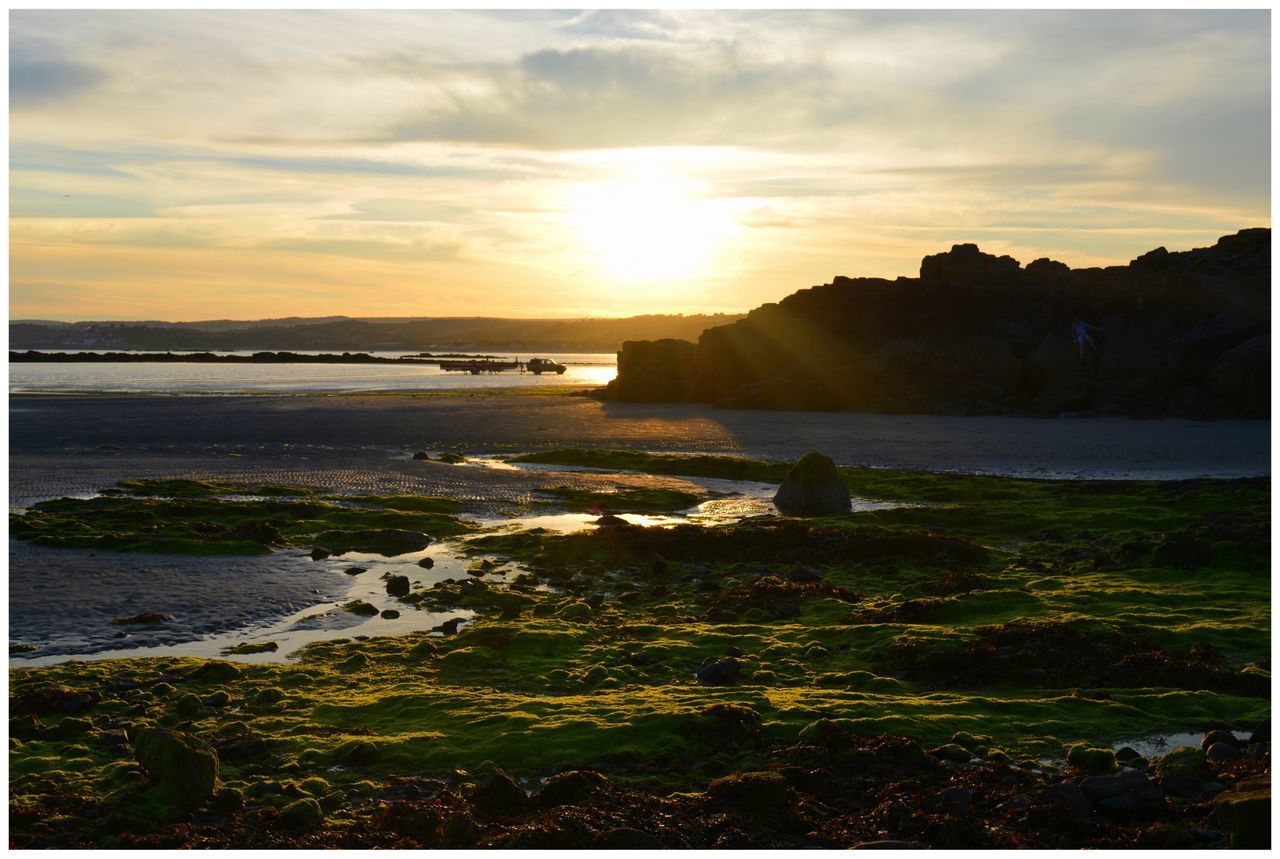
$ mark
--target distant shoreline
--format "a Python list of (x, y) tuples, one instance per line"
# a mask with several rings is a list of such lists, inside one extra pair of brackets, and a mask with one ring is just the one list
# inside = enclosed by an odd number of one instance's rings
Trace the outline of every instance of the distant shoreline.
[(57, 352), (33, 350), (20, 351), (10, 350), (9, 358), (10, 363), (211, 363), (290, 364), (356, 364), (437, 365), (442, 360), (465, 359), (491, 359), (496, 356), (458, 353), (444, 353), (437, 355), (425, 352), (414, 355), (394, 357), (382, 357), (366, 352), (323, 353), (315, 354), (287, 351), (259, 351), (249, 355), (220, 354), (210, 351), (178, 352), (126, 351), (97, 352), (93, 351)]

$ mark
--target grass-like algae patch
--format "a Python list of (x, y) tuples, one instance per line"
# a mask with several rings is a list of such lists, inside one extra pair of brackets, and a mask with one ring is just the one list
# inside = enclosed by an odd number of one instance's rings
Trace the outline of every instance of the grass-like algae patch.
[[(1247, 735), (1270, 714), (1269, 484), (1266, 480), (1072, 483), (876, 473), (874, 485), (842, 470), (857, 495), (931, 502), (925, 506), (805, 520), (770, 517), (730, 525), (651, 528), (615, 524), (569, 535), (538, 531), (475, 537), (470, 551), (516, 562), (521, 571), (505, 585), (477, 577), (416, 591), (403, 599), (407, 610), (473, 609), (477, 617), (456, 635), (416, 634), (316, 643), (289, 664), (241, 665), (176, 658), (83, 662), (11, 671), (11, 827), (15, 846), (250, 846), (833, 847), (887, 840), (941, 847), (1219, 846), (1252, 837), (1244, 811), (1267, 764)], [(143, 730), (174, 732), (197, 766), (206, 746), (219, 757), (218, 787), (192, 805), (167, 776), (140, 766), (131, 742)], [(1115, 755), (1127, 738), (1215, 728), (1234, 730), (1235, 757), (1180, 753), (1164, 765)], [(325, 516), (446, 516), (367, 500), (260, 499), (251, 503), (320, 505), (300, 521), (332, 523)], [(700, 473), (768, 480), (774, 465), (701, 457)], [(575, 466), (676, 468), (649, 455), (609, 452), (605, 460), (573, 455)], [(1241, 810), (1224, 824), (1208, 797), (1220, 787)], [(53, 506), (40, 514), (87, 518), (99, 508)], [(1118, 780), (1082, 789), (1084, 775)]]
[(89, 498), (60, 498), (41, 502), (10, 515), (10, 536), (44, 546), (197, 555), (246, 555), (270, 553), (274, 547), (311, 545), (316, 534), (344, 534), (340, 541), (347, 549), (359, 545), (365, 532), (423, 532), (434, 538), (463, 534), (470, 527), (455, 515), (461, 507), (452, 499), (405, 495), (317, 496), (308, 489), (180, 480), (172, 481), (124, 481), (116, 492)]

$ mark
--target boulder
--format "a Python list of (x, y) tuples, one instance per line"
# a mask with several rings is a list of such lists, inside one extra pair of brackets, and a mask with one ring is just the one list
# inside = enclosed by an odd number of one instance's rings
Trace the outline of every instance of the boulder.
[(410, 581), (407, 576), (399, 575), (391, 575), (386, 582), (385, 589), (387, 594), (394, 597), (406, 597), (410, 592)]
[(809, 452), (793, 465), (774, 496), (773, 501), (778, 510), (786, 515), (817, 516), (848, 512), (852, 509), (851, 498), (847, 487), (841, 478), (832, 459), (817, 452)]
[(522, 813), (526, 808), (528, 801), (525, 793), (507, 773), (500, 769), (494, 769), (478, 781), (470, 795), (470, 802), (481, 812), (491, 816), (508, 817)]
[(1240, 750), (1234, 744), (1225, 742), (1216, 742), (1205, 749), (1205, 755), (1208, 760), (1233, 760), (1239, 758), (1241, 754)]
[(1111, 749), (1093, 748), (1080, 744), (1072, 746), (1068, 751), (1067, 760), (1069, 764), (1087, 772), (1095, 774), (1101, 774), (1113, 772), (1116, 768), (1116, 758), (1114, 753)]
[(138, 731), (135, 743), (135, 755), (153, 783), (167, 787), (189, 804), (197, 804), (211, 798), (220, 786), (218, 756), (212, 747), (192, 734), (160, 728), (144, 728)]
[(1228, 731), (1219, 729), (1215, 729), (1207, 732), (1201, 740), (1201, 748), (1207, 751), (1212, 746), (1217, 743), (1225, 743), (1235, 746), (1240, 745), (1239, 741), (1234, 734)]
[(707, 789), (707, 795), (715, 802), (732, 810), (751, 815), (770, 815), (787, 808), (790, 803), (790, 789), (784, 776), (775, 772), (749, 772), (730, 775), (712, 781)]
[(286, 829), (304, 831), (314, 829), (323, 824), (325, 817), (324, 812), (319, 803), (313, 798), (301, 798), (282, 808), (277, 819), (279, 826)]
[(581, 803), (603, 787), (608, 782), (603, 775), (589, 770), (575, 770), (554, 775), (547, 780), (533, 799), (535, 804), (543, 808)]
[(1205, 784), (1211, 781), (1214, 776), (1207, 763), (1204, 751), (1198, 748), (1185, 747), (1173, 751), (1162, 757), (1157, 764), (1155, 771), (1161, 787), (1166, 793), (1183, 797), (1193, 797), (1201, 794)]
[(1220, 825), (1229, 836), (1232, 849), (1270, 849), (1270, 830), (1271, 814), (1269, 777), (1260, 779), (1239, 782), (1235, 789), (1221, 793), (1213, 800)]

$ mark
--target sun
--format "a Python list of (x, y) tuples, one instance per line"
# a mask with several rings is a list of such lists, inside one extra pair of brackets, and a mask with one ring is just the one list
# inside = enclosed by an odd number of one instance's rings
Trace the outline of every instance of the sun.
[(619, 281), (652, 282), (685, 279), (697, 276), (705, 271), (736, 229), (734, 203), (706, 196), (706, 185), (681, 176), (654, 170), (638, 170), (613, 179), (577, 186), (569, 193), (568, 210), (570, 224), (582, 249), (593, 262)]

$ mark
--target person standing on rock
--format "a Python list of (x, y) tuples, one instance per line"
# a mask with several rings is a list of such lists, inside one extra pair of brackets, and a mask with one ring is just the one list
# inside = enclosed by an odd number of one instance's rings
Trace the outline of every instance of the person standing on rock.
[(1072, 337), (1078, 348), (1080, 359), (1083, 360), (1084, 356), (1083, 348), (1087, 341), (1096, 356), (1097, 348), (1094, 341), (1088, 332), (1090, 330), (1101, 331), (1101, 328), (1091, 325), (1079, 319), (1078, 319), (1071, 324)]

